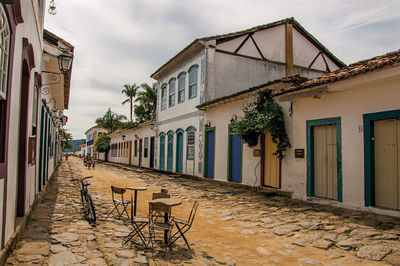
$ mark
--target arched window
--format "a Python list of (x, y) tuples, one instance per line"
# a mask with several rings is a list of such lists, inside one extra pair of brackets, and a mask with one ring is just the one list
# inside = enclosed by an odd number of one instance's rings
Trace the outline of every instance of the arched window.
[(198, 72), (198, 65), (193, 65), (189, 70), (189, 99), (195, 98), (197, 96)]
[(167, 91), (167, 85), (165, 84), (163, 84), (161, 88), (161, 110), (162, 110), (166, 109), (166, 105)]
[(194, 160), (195, 154), (195, 131), (193, 130), (191, 130), (187, 132), (187, 159), (190, 160)]
[(178, 103), (181, 103), (185, 101), (185, 89), (186, 77), (186, 73), (183, 72), (179, 74), (178, 79)]
[(173, 107), (175, 104), (175, 87), (176, 79), (174, 78), (169, 81), (169, 107)]

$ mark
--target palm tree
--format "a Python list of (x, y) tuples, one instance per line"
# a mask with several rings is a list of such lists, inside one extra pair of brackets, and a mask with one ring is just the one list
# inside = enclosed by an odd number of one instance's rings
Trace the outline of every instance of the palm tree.
[(106, 112), (104, 116), (96, 119), (95, 122), (98, 126), (102, 127), (108, 131), (107, 133), (111, 133), (122, 127), (123, 123), (122, 121), (127, 119), (126, 118), (124, 115), (119, 115), (111, 111), (110, 107), (107, 112)]
[(137, 92), (139, 88), (140, 87), (135, 84), (131, 85), (127, 84), (125, 84), (122, 93), (125, 93), (127, 99), (121, 103), (124, 104), (129, 102), (130, 104), (130, 120), (132, 123), (133, 119), (132, 115), (133, 113), (133, 98), (135, 98), (137, 94)]
[(152, 119), (155, 117), (155, 113), (157, 97), (157, 91), (156, 93), (157, 87), (157, 83), (153, 83), (152, 86), (151, 86), (146, 83), (141, 84), (141, 86), (143, 90), (138, 92), (138, 96), (135, 100), (135, 102), (139, 102), (144, 108), (143, 108), (147, 114), (147, 118), (146, 120)]

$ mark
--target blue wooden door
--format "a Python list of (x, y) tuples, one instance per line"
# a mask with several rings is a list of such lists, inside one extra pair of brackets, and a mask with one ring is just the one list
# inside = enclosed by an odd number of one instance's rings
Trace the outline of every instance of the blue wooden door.
[(167, 154), (167, 171), (172, 171), (173, 169), (173, 135), (171, 134), (169, 135), (168, 136)]
[(241, 182), (242, 162), (242, 145), (240, 136), (235, 136), (231, 135), (230, 139), (230, 143), (231, 147), (230, 148), (231, 152), (230, 157), (230, 179), (232, 182), (236, 182), (240, 183)]
[(160, 136), (160, 151), (159, 168), (160, 170), (164, 170), (165, 164), (165, 136)]
[(152, 137), (150, 139), (150, 168), (154, 168), (154, 147), (155, 139), (156, 138)]
[(206, 139), (207, 143), (206, 148), (206, 169), (205, 173), (207, 178), (213, 178), (214, 176), (214, 157), (215, 137), (215, 131), (213, 130), (209, 130), (211, 131), (206, 132)]
[(183, 169), (183, 133), (179, 132), (177, 135), (177, 139), (176, 156), (176, 172), (182, 173)]

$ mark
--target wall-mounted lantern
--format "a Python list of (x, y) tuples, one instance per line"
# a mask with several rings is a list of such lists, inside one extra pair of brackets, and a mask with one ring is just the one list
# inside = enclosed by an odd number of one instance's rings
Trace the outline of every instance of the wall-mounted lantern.
[(125, 140), (126, 136), (124, 135), (122, 135), (122, 140)]

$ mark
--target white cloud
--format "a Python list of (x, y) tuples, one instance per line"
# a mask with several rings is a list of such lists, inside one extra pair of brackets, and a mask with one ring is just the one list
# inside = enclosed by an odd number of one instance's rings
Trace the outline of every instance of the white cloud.
[(75, 138), (82, 137), (84, 132), (94, 124), (94, 120), (104, 114), (110, 106), (113, 111), (129, 116), (129, 107), (120, 105), (124, 98), (121, 92), (124, 83), (154, 82), (150, 77), (154, 71), (196, 38), (201, 37), (232, 32), (271, 22), (293, 16), (297, 20), (339, 58), (348, 63), (371, 57), (389, 51), (399, 49), (400, 18), (400, 1), (394, 0), (357, 0), (353, 1), (337, 0), (280, 1), (276, 0), (195, 0), (178, 1), (174, 0), (120, 0), (116, 1), (98, 0), (56, 0), (58, 15), (52, 16), (46, 14), (45, 27), (59, 36), (70, 42), (76, 47), (71, 86), (70, 109), (65, 112), (69, 117), (68, 127)]

